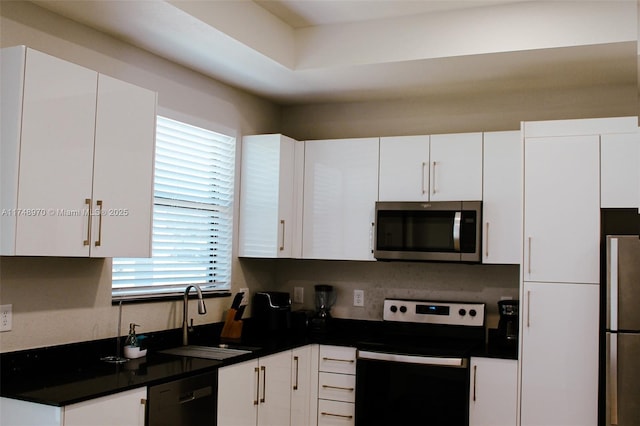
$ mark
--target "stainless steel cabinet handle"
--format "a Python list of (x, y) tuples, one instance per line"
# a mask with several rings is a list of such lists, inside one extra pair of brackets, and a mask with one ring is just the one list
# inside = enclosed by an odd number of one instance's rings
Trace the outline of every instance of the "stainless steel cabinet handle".
[(435, 194), (436, 194), (437, 190), (436, 189), (436, 169), (437, 163), (438, 162), (434, 161), (432, 163), (432, 170), (433, 176), (432, 181), (433, 179), (432, 186), (432, 193)]
[(490, 226), (489, 222), (486, 222), (485, 242), (485, 257), (488, 257), (489, 255), (489, 226)]
[(355, 361), (356, 360), (350, 359), (348, 360), (344, 359), (340, 359), (325, 357), (323, 357), (323, 360), (326, 361), (332, 361), (343, 362), (354, 363)]
[(347, 415), (337, 414), (326, 412), (321, 412), (321, 415), (326, 416), (338, 417), (347, 419), (351, 419), (354, 417), (351, 415)]
[(99, 199), (96, 203), (98, 207), (98, 212), (99, 216), (98, 221), (99, 221), (98, 232), (98, 238), (95, 243), (96, 248), (97, 247), (101, 246), (101, 236), (103, 209), (103, 201)]
[(527, 292), (527, 328), (531, 327), (530, 326), (530, 308), (531, 292), (529, 289)]
[(90, 198), (85, 198), (85, 204), (89, 207), (87, 207), (89, 211), (88, 217), (87, 232), (87, 239), (84, 240), (83, 245), (86, 246), (90, 245), (91, 233), (91, 219), (92, 217), (91, 212), (91, 208), (92, 202)]
[(473, 384), (473, 400), (475, 403), (476, 399), (476, 392), (477, 374), (477, 365), (474, 365)]
[(610, 425), (618, 425), (618, 352), (617, 333), (611, 333), (610, 338), (610, 351), (609, 372), (610, 402)]
[(285, 220), (280, 220), (280, 223), (282, 227), (282, 242), (279, 248), (280, 251), (283, 251), (285, 247)]
[(370, 247), (371, 253), (374, 253), (374, 249), (375, 227), (375, 222), (371, 222), (370, 236), (369, 237), (370, 243)]
[(265, 403), (266, 399), (266, 368), (265, 366), (261, 366), (260, 368), (263, 374), (263, 392), (262, 397), (260, 400), (261, 403)]
[(426, 162), (422, 162), (421, 180), (421, 184), (422, 194), (424, 194), (428, 191), (426, 191), (425, 178), (425, 170), (427, 166), (427, 164)]
[(355, 390), (353, 387), (344, 387), (329, 385), (322, 385), (323, 388), (329, 389), (342, 390), (352, 392)]
[(530, 276), (531, 272), (531, 254), (532, 238), (530, 237), (528, 237), (528, 273)]
[(254, 371), (256, 375), (256, 397), (253, 402), (253, 405), (258, 405), (259, 399), (259, 368), (255, 366)]
[(298, 389), (298, 385), (299, 367), (299, 358), (298, 356), (294, 356), (295, 370), (295, 382), (293, 386), (293, 390), (297, 390)]

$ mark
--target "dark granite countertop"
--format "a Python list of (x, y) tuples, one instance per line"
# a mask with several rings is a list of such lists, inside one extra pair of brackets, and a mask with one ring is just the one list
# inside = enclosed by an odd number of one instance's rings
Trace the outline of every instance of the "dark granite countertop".
[[(316, 334), (294, 332), (284, 335), (252, 333), (249, 318), (242, 341), (230, 342), (232, 346), (253, 348), (253, 352), (222, 361), (164, 354), (157, 351), (181, 345), (181, 329), (146, 334), (147, 356), (119, 364), (107, 363), (100, 358), (116, 354), (115, 339), (110, 339), (5, 353), (0, 355), (1, 380), (0, 396), (55, 406), (64, 406), (135, 388), (151, 386), (214, 370), (229, 365), (312, 343), (353, 346), (367, 336), (375, 335), (381, 321), (335, 320), (335, 325), (328, 333)], [(219, 337), (222, 323), (197, 327), (189, 343), (196, 345), (216, 345), (220, 343)], [(486, 348), (472, 355), (516, 359), (517, 351), (507, 348), (499, 348), (496, 344), (492, 349)]]

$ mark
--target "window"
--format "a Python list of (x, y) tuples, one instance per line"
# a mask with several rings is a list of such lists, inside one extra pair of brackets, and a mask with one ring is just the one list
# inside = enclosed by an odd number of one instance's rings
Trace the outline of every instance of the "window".
[(190, 284), (198, 284), (205, 293), (229, 289), (231, 276), (235, 150), (235, 139), (200, 128), (159, 116), (157, 120), (152, 245), (152, 259), (114, 258), (112, 273), (112, 300), (155, 298), (159, 296), (173, 296), (183, 294), (185, 287)]

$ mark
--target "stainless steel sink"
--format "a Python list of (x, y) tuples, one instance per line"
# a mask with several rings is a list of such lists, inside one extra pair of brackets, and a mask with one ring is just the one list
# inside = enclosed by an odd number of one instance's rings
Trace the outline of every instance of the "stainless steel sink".
[(165, 350), (159, 351), (161, 353), (175, 355), (218, 360), (223, 360), (252, 352), (252, 350), (232, 348), (227, 347), (207, 346), (187, 345), (189, 346), (182, 346)]

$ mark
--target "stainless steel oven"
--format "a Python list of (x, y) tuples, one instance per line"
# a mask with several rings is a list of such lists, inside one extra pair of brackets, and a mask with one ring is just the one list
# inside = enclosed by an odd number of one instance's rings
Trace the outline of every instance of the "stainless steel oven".
[(387, 327), (388, 333), (370, 341), (359, 342), (356, 381), (356, 406), (355, 425), (360, 426), (394, 425), (447, 426), (468, 426), (469, 360), (472, 350), (484, 344), (484, 304), (472, 303), (458, 303), (387, 299), (384, 304), (384, 318), (399, 327)]

